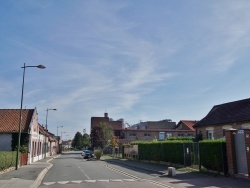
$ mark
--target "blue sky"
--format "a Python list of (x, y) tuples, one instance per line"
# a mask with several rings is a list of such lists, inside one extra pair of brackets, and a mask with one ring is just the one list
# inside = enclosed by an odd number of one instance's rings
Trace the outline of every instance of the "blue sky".
[(46, 123), (46, 108), (56, 108), (58, 111), (49, 111), (48, 120), (48, 127), (50, 132), (57, 134), (57, 126), (64, 126), (58, 130), (64, 132), (63, 137), (73, 138), (77, 131), (90, 130), (90, 118), (94, 116), (101, 117), (105, 111), (115, 120), (122, 118), (131, 125), (142, 121), (156, 121), (164, 119), (171, 119), (176, 122), (183, 120), (199, 120), (205, 116), (214, 105), (250, 97), (249, 75), (250, 65), (249, 60), (250, 52), (250, 0), (212, 0), (206, 1), (192, 0), (188, 1), (164, 0), (70, 0), (46, 0), (42, 1), (36, 0), (8, 1), (0, 0), (0, 88), (1, 108), (8, 109), (20, 108), (21, 89), (23, 69), (23, 64), (30, 65), (45, 65), (46, 69), (27, 68), (25, 77), (24, 108), (37, 108), (41, 125)]

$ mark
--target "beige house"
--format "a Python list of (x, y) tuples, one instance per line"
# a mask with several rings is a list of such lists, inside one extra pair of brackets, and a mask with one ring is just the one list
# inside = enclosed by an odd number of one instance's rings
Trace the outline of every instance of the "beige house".
[(201, 121), (197, 122), (194, 126), (197, 135), (202, 135), (203, 140), (204, 139), (213, 139), (224, 138), (225, 136), (225, 130), (236, 129), (250, 129), (250, 99), (245, 99), (237, 101), (222, 104), (218, 105), (215, 105), (210, 111)]
[[(28, 155), (27, 164), (29, 164), (44, 158), (45, 156), (45, 148), (47, 149), (46, 156), (50, 156), (56, 154), (57, 149), (58, 147), (58, 143), (53, 134), (48, 132), (45, 128), (38, 123), (38, 114), (36, 108), (34, 109), (23, 109), (22, 114), (21, 133), (20, 146), (26, 146), (28, 149)], [(17, 148), (19, 127), (20, 113), (20, 109), (0, 109), (0, 151), (12, 151)], [(47, 144), (47, 147), (44, 146)]]

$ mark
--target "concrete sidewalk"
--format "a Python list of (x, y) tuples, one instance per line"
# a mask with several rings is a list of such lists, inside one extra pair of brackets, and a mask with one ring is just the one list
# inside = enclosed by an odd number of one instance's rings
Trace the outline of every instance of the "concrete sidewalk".
[(160, 164), (162, 165), (157, 164), (140, 162), (141, 161), (134, 161), (118, 159), (104, 159), (104, 161), (111, 164), (114, 163), (118, 164), (136, 171), (145, 170), (153, 174), (157, 174), (158, 176), (158, 181), (164, 184), (169, 185), (169, 187), (177, 188), (190, 187), (206, 187), (221, 188), (219, 187), (228, 188), (243, 188), (250, 187), (250, 178), (248, 178), (237, 176), (226, 177), (224, 176), (213, 174), (206, 174), (187, 172), (176, 171), (176, 176), (168, 176), (168, 166), (166, 165)]
[(43, 159), (28, 165), (23, 166), (17, 169), (16, 171), (15, 169), (4, 173), (0, 175), (0, 188), (35, 188), (39, 186), (42, 180), (47, 172), (53, 165), (48, 162), (54, 158), (52, 157), (48, 157), (45, 159)]

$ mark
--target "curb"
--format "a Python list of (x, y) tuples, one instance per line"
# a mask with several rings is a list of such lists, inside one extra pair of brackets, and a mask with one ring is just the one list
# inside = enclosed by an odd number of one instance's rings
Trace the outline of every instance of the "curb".
[(28, 188), (37, 188), (41, 183), (46, 174), (53, 165), (54, 164), (49, 163), (50, 161), (54, 159), (55, 158), (52, 158), (47, 161), (45, 162), (51, 164), (40, 172), (40, 173), (34, 182), (35, 183), (31, 183), (33, 184)]

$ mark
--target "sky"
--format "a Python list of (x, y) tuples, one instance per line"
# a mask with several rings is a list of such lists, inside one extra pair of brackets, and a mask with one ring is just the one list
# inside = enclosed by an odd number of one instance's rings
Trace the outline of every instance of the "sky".
[(106, 111), (114, 121), (122, 118), (130, 125), (143, 121), (159, 121), (165, 119), (170, 119), (177, 123), (181, 120), (200, 120), (216, 105), (243, 99), (250, 98), (250, 62), (250, 0), (209, 0), (205, 1), (195, 0), (186, 1), (182, 0), (56, 0), (12, 0), (8, 1), (0, 0), (0, 109), (19, 109), (21, 100), (23, 65), (29, 66), (44, 65), (47, 69), (26, 68), (24, 90), (23, 109), (30, 109), (37, 108), (39, 124), (46, 125), (46, 109), (57, 109), (57, 111), (49, 110), (47, 119), (48, 131), (71, 140), (78, 131), (82, 133), (84, 129), (90, 134), (90, 123), (91, 117), (103, 117)]

